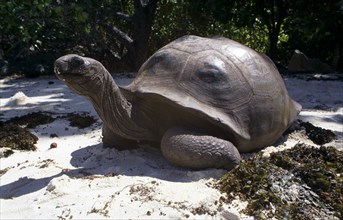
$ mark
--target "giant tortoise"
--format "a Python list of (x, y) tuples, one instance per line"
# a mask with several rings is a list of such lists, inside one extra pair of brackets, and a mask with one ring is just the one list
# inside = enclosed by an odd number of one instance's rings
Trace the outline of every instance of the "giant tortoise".
[(231, 169), (241, 161), (240, 153), (254, 151), (274, 143), (292, 123), (300, 111), (302, 107), (290, 98), (278, 70), (268, 57), (232, 40), (220, 37), (212, 38), (205, 38), (194, 36), (184, 36), (166, 45), (150, 57), (141, 67), (136, 77), (130, 85), (122, 87), (118, 87), (112, 77), (100, 62), (93, 59), (71, 54), (58, 58), (55, 63), (55, 71), (58, 78), (62, 80), (74, 91), (90, 100), (103, 122), (103, 144), (123, 149), (146, 144), (160, 147), (162, 153), (167, 160), (176, 165), (191, 168), (222, 168)]

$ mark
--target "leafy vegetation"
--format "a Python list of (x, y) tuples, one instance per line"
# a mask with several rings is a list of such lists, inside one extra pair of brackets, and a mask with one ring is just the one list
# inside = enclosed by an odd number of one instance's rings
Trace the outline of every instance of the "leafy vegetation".
[(100, 60), (113, 71), (136, 70), (146, 58), (162, 46), (174, 39), (187, 34), (193, 34), (203, 36), (211, 36), (220, 35), (231, 38), (269, 55), (275, 61), (285, 66), (295, 48), (320, 59), (339, 69), (343, 68), (342, 54), (343, 0), (312, 1), (308, 0), (206, 0), (202, 1), (194, 0), (106, 0), (102, 1), (90, 0), (55, 0), (7, 1), (1, 0), (0, 9), (1, 18), (0, 29), (0, 64), (1, 72), (7, 74), (22, 72), (28, 75), (51, 73), (53, 61), (58, 57), (66, 53), (76, 53), (93, 57)]

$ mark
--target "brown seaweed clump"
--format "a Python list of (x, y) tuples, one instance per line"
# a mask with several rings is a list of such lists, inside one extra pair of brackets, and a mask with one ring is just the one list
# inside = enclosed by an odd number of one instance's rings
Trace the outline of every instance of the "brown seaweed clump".
[(8, 148), (2, 152), (2, 157), (7, 157), (14, 153), (13, 149), (14, 150), (20, 150), (33, 151), (37, 149), (35, 145), (38, 141), (38, 137), (31, 133), (29, 130), (38, 126), (39, 125), (50, 123), (54, 121), (55, 119), (49, 115), (41, 112), (34, 112), (29, 114), (12, 118), (4, 122), (0, 122), (0, 148)]
[(70, 113), (65, 117), (69, 120), (70, 124), (70, 126), (79, 128), (80, 129), (86, 128), (89, 127), (94, 124), (97, 120), (92, 116), (85, 114), (86, 113), (82, 114)]
[(29, 113), (29, 114), (18, 117), (11, 118), (10, 120), (6, 121), (6, 123), (11, 123), (19, 125), (24, 126), (27, 128), (34, 128), (38, 126), (39, 125), (48, 124), (54, 121), (56, 119), (51, 116), (47, 114), (40, 112), (32, 112), (34, 113)]
[[(49, 113), (38, 112), (34, 112), (29, 114), (18, 117), (12, 118), (4, 122), (0, 122), (0, 148), (7, 148), (0, 152), (0, 157), (7, 157), (14, 153), (13, 149), (14, 150), (37, 150), (35, 145), (38, 141), (38, 137), (31, 133), (29, 130), (41, 125), (52, 123), (56, 118), (52, 117)], [(70, 113), (64, 116), (58, 118), (65, 118), (70, 121), (70, 126), (77, 127), (80, 129), (88, 127), (95, 123), (96, 121), (94, 117), (84, 114)], [(57, 134), (52, 134), (51, 137), (57, 137)]]
[(322, 145), (331, 142), (336, 136), (331, 130), (325, 129), (315, 126), (312, 124), (308, 122), (302, 122), (301, 120), (300, 125), (300, 126), (304, 127), (307, 135), (311, 141), (312, 140), (315, 144)]
[(323, 147), (317, 148), (302, 144), (297, 144), (294, 148), (280, 152), (272, 153), (270, 158), (264, 157), (260, 153), (249, 159), (242, 161), (240, 165), (223, 176), (217, 184), (218, 188), (227, 194), (227, 201), (230, 202), (238, 196), (241, 199), (248, 202), (246, 209), (242, 211), (259, 219), (266, 219), (274, 217), (284, 219), (341, 219), (343, 215), (343, 153), (332, 147)]
[(0, 125), (0, 148), (9, 148), (15, 150), (28, 150), (32, 151), (36, 150), (36, 146), (34, 145), (38, 142), (38, 137), (31, 133), (27, 128), (23, 128), (18, 125), (12, 123), (4, 124)]

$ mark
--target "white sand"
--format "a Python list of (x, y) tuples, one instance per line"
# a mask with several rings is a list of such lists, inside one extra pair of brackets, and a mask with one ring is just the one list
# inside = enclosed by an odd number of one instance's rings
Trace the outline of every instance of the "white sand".
[[(0, 159), (0, 169), (8, 171), (0, 177), (0, 219), (7, 219), (129, 219), (253, 219), (238, 213), (246, 205), (238, 201), (233, 204), (220, 206), (219, 199), (223, 195), (218, 191), (210, 186), (214, 180), (220, 178), (226, 170), (212, 169), (197, 171), (193, 171), (172, 166), (158, 153), (146, 152), (141, 149), (126, 151), (121, 151), (103, 148), (101, 142), (101, 124), (100, 120), (90, 128), (80, 130), (69, 126), (67, 121), (63, 119), (57, 119), (52, 123), (36, 127), (32, 132), (38, 136), (37, 151), (33, 152), (21, 152), (17, 151), (9, 157)], [(0, 81), (0, 106), (3, 119), (24, 115), (31, 112), (42, 111), (60, 114), (71, 112), (81, 113), (86, 112), (98, 118), (90, 103), (83, 98), (73, 93), (61, 82), (53, 78), (27, 79), (11, 79), (7, 78)], [(343, 124), (343, 83), (339, 81), (308, 81), (292, 78), (286, 78), (285, 82), (292, 97), (304, 106), (299, 118), (304, 121), (308, 121), (317, 126), (333, 130), (340, 138), (326, 145), (333, 145), (342, 150)], [(300, 135), (281, 138), (277, 145), (263, 150), (269, 152), (290, 147), (301, 141), (314, 145), (311, 141)], [(119, 83), (124, 84), (128, 83), (129, 79), (117, 79)], [(58, 146), (54, 149), (50, 149), (51, 142), (56, 142)], [(57, 134), (58, 137), (51, 138), (49, 134)]]

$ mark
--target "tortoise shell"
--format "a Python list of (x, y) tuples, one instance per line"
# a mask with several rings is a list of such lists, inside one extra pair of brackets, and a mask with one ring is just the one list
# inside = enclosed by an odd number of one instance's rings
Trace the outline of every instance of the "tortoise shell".
[[(159, 50), (146, 61), (140, 69), (135, 80), (125, 89), (135, 97), (139, 97), (143, 100), (150, 99), (150, 103), (164, 102), (174, 106), (178, 106), (179, 111), (185, 111), (187, 115), (197, 115), (198, 119), (191, 120), (206, 120), (212, 125), (210, 129), (220, 129), (223, 137), (235, 144), (240, 152), (246, 152), (264, 147), (275, 142), (290, 125), (299, 113), (301, 106), (292, 100), (289, 96), (281, 76), (272, 61), (265, 55), (259, 53), (235, 41), (225, 38), (205, 38), (194, 36), (185, 36), (170, 43)], [(151, 107), (153, 114), (158, 115), (162, 112)], [(169, 112), (170, 116), (175, 113)]]

